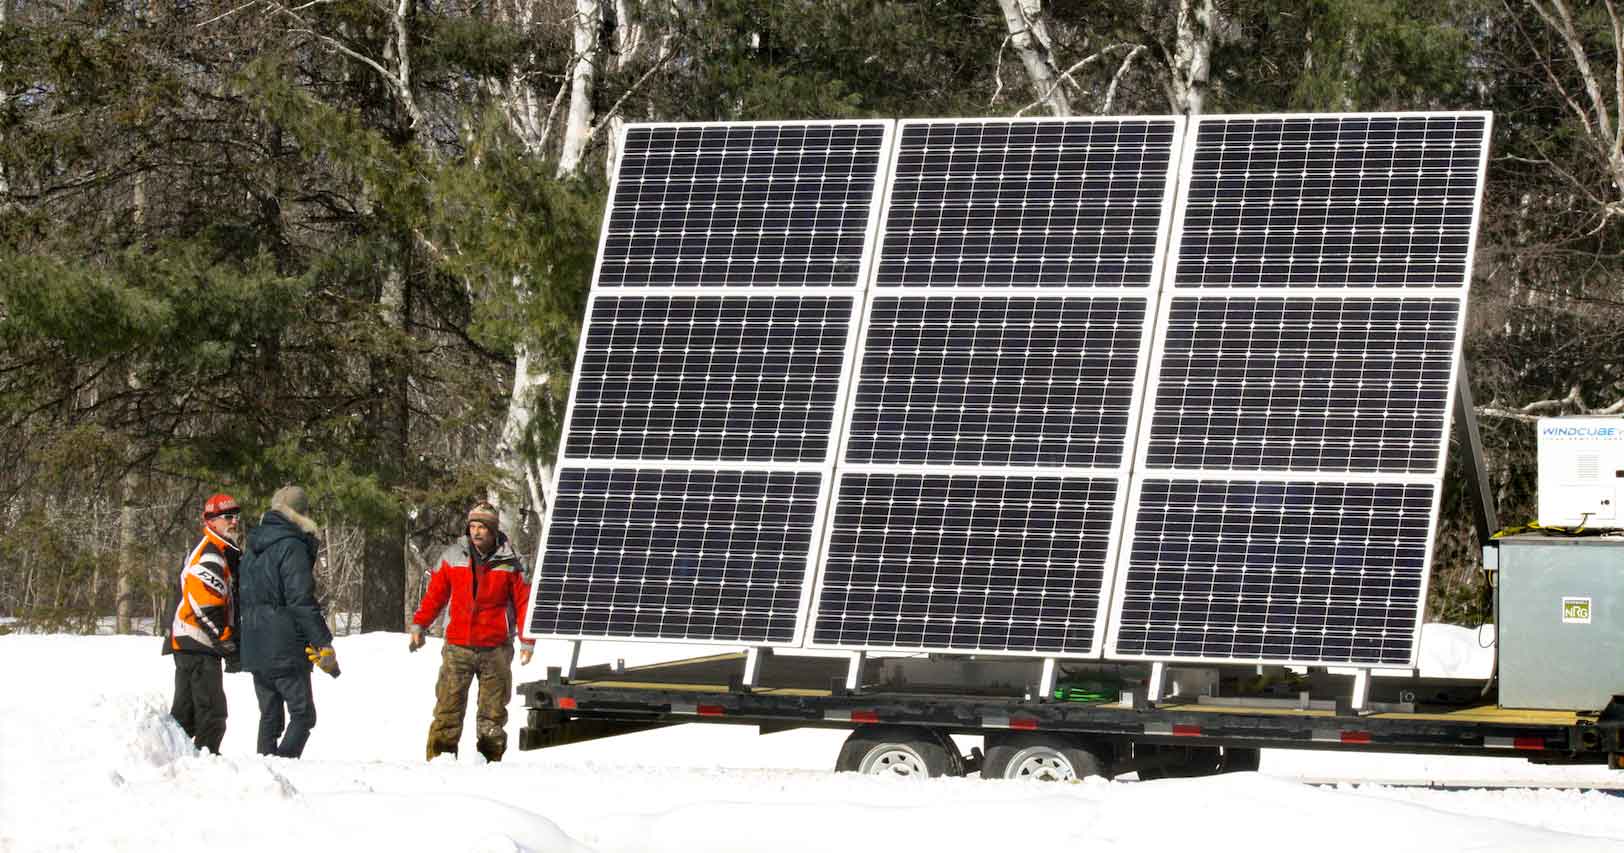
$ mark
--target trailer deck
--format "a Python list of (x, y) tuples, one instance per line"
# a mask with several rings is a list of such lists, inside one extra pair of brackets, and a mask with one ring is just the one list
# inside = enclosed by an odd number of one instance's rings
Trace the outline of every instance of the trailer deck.
[(845, 690), (846, 659), (776, 655), (761, 667), (754, 687), (744, 688), (745, 654), (722, 654), (621, 669), (605, 666), (583, 668), (568, 680), (552, 669), (548, 680), (520, 685), (530, 714), (519, 745), (532, 749), (672, 724), (699, 722), (756, 725), (764, 733), (802, 727), (914, 726), (941, 733), (1042, 732), (1116, 742), (1193, 747), (1328, 749), (1470, 755), (1520, 755), (1539, 763), (1619, 763), (1624, 707), (1618, 700), (1598, 714), (1500, 708), (1493, 699), (1467, 690), (1428, 689), (1413, 682), (1401, 683), (1412, 702), (1373, 702), (1373, 710), (1354, 713), (1342, 703), (1300, 696), (1177, 696), (1152, 704), (1135, 691), (1130, 666), (1122, 695), (1113, 701), (1073, 702), (1034, 696), (1031, 685), (967, 688), (963, 684), (907, 682), (885, 660), (871, 661), (860, 690)]

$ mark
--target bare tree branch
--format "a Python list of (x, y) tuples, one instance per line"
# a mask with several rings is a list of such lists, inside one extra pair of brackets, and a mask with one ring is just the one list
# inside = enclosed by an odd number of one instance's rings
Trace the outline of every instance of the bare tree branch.
[(996, 104), (1000, 99), (1004, 86), (1001, 76), (1002, 57), (1013, 36), (1006, 36), (1001, 43), (995, 58), (994, 76), (995, 88), (993, 93), (988, 104)]
[(290, 17), (300, 25), (290, 31), (308, 35), (323, 43), (330, 49), (370, 67), (388, 83), (411, 119), (411, 127), (415, 129), (422, 125), (424, 117), (410, 88), (410, 70), (406, 28), (407, 18), (412, 10), (415, 0), (400, 0), (392, 17), (392, 24), (397, 34), (398, 61), (401, 67), (400, 75), (391, 72), (375, 60), (350, 48), (338, 39), (316, 30), (299, 15), (297, 10), (308, 8), (316, 3), (308, 3), (292, 9), (273, 0), (267, 0), (267, 8)]
[(1510, 408), (1502, 404), (1492, 403), (1476, 407), (1477, 413), (1484, 416), (1528, 422), (1536, 421), (1539, 417), (1567, 414), (1594, 415), (1610, 415), (1624, 413), (1624, 397), (1602, 407), (1591, 407), (1585, 404), (1581, 386), (1576, 384), (1571, 386), (1567, 395), (1561, 398), (1535, 401), (1516, 408)]
[(1114, 100), (1120, 83), (1135, 60), (1146, 51), (1146, 46), (1141, 44), (1135, 46), (1122, 61), (1108, 86), (1105, 98), (1101, 108), (1101, 113), (1109, 113), (1114, 105)]
[[(1129, 58), (1141, 51), (1144, 46), (1119, 43), (1107, 47), (1077, 62), (1059, 74), (1058, 81), (1068, 81), (1078, 88), (1083, 88), (1075, 81), (1074, 73), (1084, 67), (1098, 61), (1113, 52), (1122, 49), (1130, 49)], [(1019, 116), (1036, 106), (1045, 103), (1045, 99), (1041, 98), (1020, 109), (1015, 115)], [(1114, 89), (1108, 93), (1107, 103), (1114, 94)], [(1113, 88), (1116, 81), (1114, 77), (1113, 82)]]

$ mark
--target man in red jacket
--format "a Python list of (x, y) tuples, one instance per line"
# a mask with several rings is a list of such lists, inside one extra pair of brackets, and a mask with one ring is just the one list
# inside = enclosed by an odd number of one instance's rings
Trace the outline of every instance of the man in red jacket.
[[(415, 652), (425, 644), (425, 632), (449, 601), (450, 609), (436, 690), (436, 703), (427, 741), (427, 759), (445, 752), (457, 754), (470, 684), (478, 676), (476, 747), (488, 761), (500, 761), (506, 746), (507, 705), (512, 693), (513, 641), (530, 592), (524, 565), (499, 527), (498, 513), (488, 502), (476, 504), (467, 515), (465, 537), (447, 548), (429, 581), (421, 603), (412, 620), (409, 650)], [(528, 665), (533, 653), (533, 641), (521, 642), (520, 663)]]

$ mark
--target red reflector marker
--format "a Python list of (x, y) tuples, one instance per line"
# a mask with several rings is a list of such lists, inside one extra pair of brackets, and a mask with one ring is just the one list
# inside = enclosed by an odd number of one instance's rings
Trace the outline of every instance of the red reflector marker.
[(1340, 741), (1344, 743), (1355, 744), (1368, 744), (1372, 742), (1373, 738), (1372, 733), (1365, 731), (1344, 731), (1340, 733)]
[(1027, 718), (1015, 718), (1011, 717), (1009, 721), (1009, 728), (1013, 730), (1035, 730), (1039, 727), (1037, 719)]
[(1174, 724), (1171, 733), (1174, 736), (1184, 736), (1189, 737), (1201, 735), (1201, 726), (1185, 724), (1184, 725)]
[(560, 697), (556, 703), (557, 709), (566, 710), (577, 709), (577, 703), (575, 699), (571, 697)]
[(702, 704), (697, 706), (696, 713), (701, 716), (720, 716), (725, 714), (723, 706), (711, 704), (711, 705)]
[(876, 711), (851, 711), (850, 718), (852, 722), (861, 723), (875, 723), (879, 722), (879, 717)]
[(1513, 739), (1513, 748), (1520, 750), (1531, 750), (1536, 751), (1545, 749), (1545, 743), (1543, 738), (1535, 737), (1518, 737)]

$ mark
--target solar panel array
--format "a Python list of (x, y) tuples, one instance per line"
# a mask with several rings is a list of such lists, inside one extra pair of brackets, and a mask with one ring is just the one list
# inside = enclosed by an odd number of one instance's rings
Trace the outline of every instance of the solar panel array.
[(628, 129), (603, 235), (528, 629), (536, 635), (1179, 661), (1394, 665), (1412, 664), (1436, 515), (1489, 125), (1487, 113), (1216, 117), (1184, 118), (1002, 119), (633, 126)]
[(1165, 660), (1412, 665), (1425, 593), (1487, 142), (1486, 114), (1206, 117), (1195, 122), (1156, 348), (1157, 365), (1130, 513), (1133, 527), (1115, 592), (1109, 656)]
[(528, 627), (531, 634), (571, 637), (644, 638), (789, 645), (799, 642), (841, 411), (891, 131), (889, 121), (811, 123), (635, 126), (628, 129), (609, 205), (562, 444), (556, 498), (547, 525)]
[(1181, 119), (903, 121), (885, 216), (810, 641), (819, 647), (1096, 655), (1129, 457), (1166, 216), (1170, 210)]

